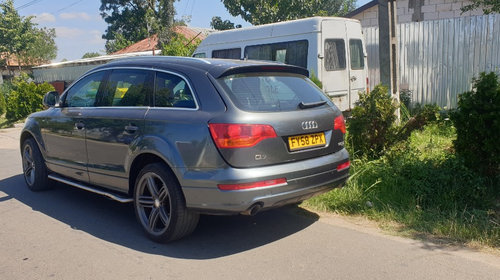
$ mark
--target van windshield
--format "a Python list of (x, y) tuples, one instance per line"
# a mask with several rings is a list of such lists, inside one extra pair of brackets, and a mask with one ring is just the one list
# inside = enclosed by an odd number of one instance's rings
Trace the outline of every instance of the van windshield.
[[(333, 107), (333, 104), (327, 96), (308, 79), (300, 75), (285, 73), (248, 73), (226, 76), (218, 79), (221, 85), (225, 90), (233, 102), (239, 109), (247, 111), (269, 112), (290, 111), (300, 110), (306, 108), (321, 107), (327, 104)], [(311, 103), (314, 106), (306, 106)]]

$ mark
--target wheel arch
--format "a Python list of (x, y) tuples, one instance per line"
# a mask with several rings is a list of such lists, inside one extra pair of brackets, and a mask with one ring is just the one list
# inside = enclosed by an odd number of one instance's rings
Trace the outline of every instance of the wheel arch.
[[(171, 166), (166, 159), (159, 155), (148, 151), (149, 152), (144, 152), (136, 156), (133, 160), (129, 170), (129, 186), (128, 193), (132, 198), (137, 177), (141, 170), (147, 165), (153, 163), (161, 163), (165, 165), (168, 173), (170, 173), (180, 186), (179, 180), (176, 174)], [(183, 191), (181, 186), (180, 192), (181, 191), (183, 198), (185, 204), (185, 199)]]

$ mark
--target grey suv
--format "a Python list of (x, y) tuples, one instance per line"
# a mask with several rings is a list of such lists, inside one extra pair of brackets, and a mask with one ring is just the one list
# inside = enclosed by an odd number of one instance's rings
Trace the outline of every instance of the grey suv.
[(168, 242), (190, 234), (196, 227), (200, 214), (255, 214), (261, 210), (298, 202), (344, 184), (349, 174), (349, 158), (343, 142), (345, 127), (342, 114), (331, 101), (308, 78), (308, 71), (299, 67), (265, 62), (169, 57), (143, 57), (116, 61), (93, 69), (71, 85), (60, 97), (54, 92), (48, 93), (43, 100), (48, 110), (32, 114), (27, 120), (21, 136), (21, 147), (24, 177), (29, 188), (35, 191), (50, 188), (54, 180), (100, 194), (121, 202), (133, 202), (137, 218), (148, 237), (159, 242)]

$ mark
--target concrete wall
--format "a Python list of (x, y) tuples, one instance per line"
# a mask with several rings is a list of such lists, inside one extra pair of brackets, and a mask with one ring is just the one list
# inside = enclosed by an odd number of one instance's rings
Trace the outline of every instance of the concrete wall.
[[(460, 8), (470, 2), (467, 0), (398, 0), (396, 4), (398, 13), (397, 12), (398, 23), (418, 22), (430, 20), (454, 18), (458, 17), (484, 15), (481, 9), (480, 9), (462, 14)], [(351, 17), (360, 20), (363, 27), (371, 27), (378, 26), (378, 4)]]

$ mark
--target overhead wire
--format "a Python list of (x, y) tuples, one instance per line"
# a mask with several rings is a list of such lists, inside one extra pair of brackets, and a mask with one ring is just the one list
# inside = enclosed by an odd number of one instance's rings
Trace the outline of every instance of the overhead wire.
[(18, 10), (23, 9), (38, 3), (39, 2), (44, 1), (42, 0), (33, 0), (31, 1), (26, 3), (16, 8), (16, 10)]
[(74, 6), (80, 3), (81, 2), (83, 2), (83, 0), (79, 0), (74, 2), (73, 3), (62, 8), (56, 11), (57, 12), (59, 12)]

